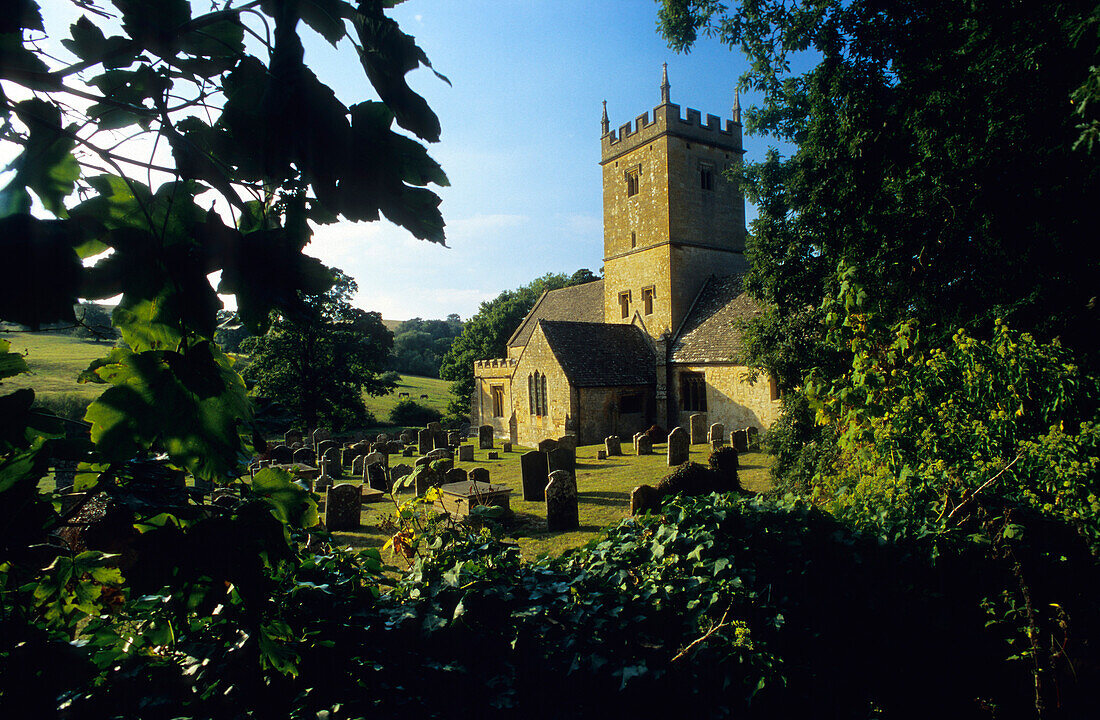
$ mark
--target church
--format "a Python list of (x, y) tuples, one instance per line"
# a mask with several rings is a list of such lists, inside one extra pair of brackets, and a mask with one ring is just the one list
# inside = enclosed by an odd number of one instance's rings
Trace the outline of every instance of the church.
[(702, 412), (707, 424), (723, 423), (728, 430), (749, 427), (767, 429), (779, 415), (779, 394), (774, 381), (766, 377), (750, 383), (742, 349), (744, 323), (763, 309), (741, 289), (746, 268), (744, 198), (723, 173), (740, 163), (743, 152), (739, 101), (735, 98), (731, 120), (708, 114), (704, 123), (699, 111), (672, 104), (666, 66), (662, 74), (661, 101), (654, 109), (612, 131), (604, 104), (601, 142), (604, 230), (603, 279), (544, 293), (507, 342), (507, 357), (475, 361), (471, 419), (474, 425), (492, 425), (497, 436), (530, 447), (545, 439), (574, 434), (581, 445), (599, 443), (612, 434), (627, 439), (655, 424), (667, 430), (679, 425), (687, 428), (690, 415)]

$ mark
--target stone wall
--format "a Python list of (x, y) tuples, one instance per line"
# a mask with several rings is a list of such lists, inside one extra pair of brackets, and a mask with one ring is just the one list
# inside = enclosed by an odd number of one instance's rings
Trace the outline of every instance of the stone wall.
[[(509, 440), (509, 421), (514, 403), (512, 399), (511, 380), (516, 364), (514, 360), (509, 359), (480, 360), (474, 363), (475, 387), (475, 397), (471, 404), (476, 416), (472, 418), (472, 425), (491, 425), (494, 430), (494, 436)], [(504, 397), (502, 415), (498, 417), (493, 415), (492, 387), (502, 387)]]
[(669, 393), (675, 400), (674, 409), (669, 409), (674, 419), (681, 427), (688, 428), (688, 419), (692, 412), (680, 410), (679, 396), (679, 373), (686, 371), (704, 373), (707, 390), (706, 424), (721, 423), (730, 431), (752, 426), (765, 431), (779, 418), (780, 401), (771, 399), (768, 377), (760, 377), (755, 384), (750, 385), (743, 379), (748, 371), (748, 367), (716, 365), (683, 365), (675, 364), (670, 366), (669, 379)]
[[(512, 387), (512, 406), (516, 414), (518, 443), (532, 448), (542, 439), (551, 438), (556, 439), (572, 431), (572, 421), (576, 414), (576, 392), (570, 385), (565, 374), (549, 346), (540, 326), (534, 330), (515, 368)], [(547, 415), (532, 415), (527, 377), (537, 371), (547, 377)], [(567, 419), (571, 425), (567, 429)]]
[[(607, 436), (618, 435), (624, 443), (629, 441), (635, 433), (649, 428), (653, 423), (655, 409), (653, 388), (649, 386), (635, 387), (578, 388), (577, 432), (579, 444), (585, 445), (601, 443)], [(641, 412), (635, 413), (622, 413), (622, 397), (631, 394), (640, 394), (643, 398)]]

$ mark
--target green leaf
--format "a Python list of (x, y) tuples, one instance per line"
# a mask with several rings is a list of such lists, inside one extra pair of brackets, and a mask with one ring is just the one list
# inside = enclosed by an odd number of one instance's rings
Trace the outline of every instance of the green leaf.
[(291, 474), (283, 470), (271, 468), (264, 468), (257, 472), (252, 483), (253, 490), (262, 497), (271, 505), (273, 515), (284, 523), (288, 523), (296, 527), (313, 527), (320, 522), (316, 504), (307, 490), (295, 482)]
[(17, 172), (6, 188), (0, 192), (0, 207), (9, 212), (24, 212), (28, 209), (22, 206), (24, 200), (11, 197), (25, 187), (33, 191), (47, 210), (59, 217), (67, 216), (62, 200), (74, 191), (76, 181), (80, 176), (80, 167), (72, 153), (75, 143), (61, 127), (60, 107), (36, 98), (18, 103), (15, 107), (15, 112), (20, 121), (28, 127), (29, 133), (22, 152), (11, 165)]
[(10, 352), (10, 342), (6, 340), (0, 339), (0, 379), (15, 376), (24, 373), (29, 372), (29, 368), (22, 354)]

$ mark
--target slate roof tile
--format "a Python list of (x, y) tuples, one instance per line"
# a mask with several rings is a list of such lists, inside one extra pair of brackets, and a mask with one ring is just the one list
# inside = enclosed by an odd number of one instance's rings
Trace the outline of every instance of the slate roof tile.
[(759, 303), (742, 290), (743, 274), (724, 276), (711, 276), (700, 291), (672, 344), (670, 356), (670, 362), (688, 363), (732, 362), (738, 364), (745, 363), (743, 328), (746, 321), (763, 313), (763, 308)]
[(600, 280), (545, 292), (538, 301), (508, 341), (508, 347), (524, 347), (539, 320), (583, 322), (588, 323), (602, 323), (604, 319), (604, 280)]
[(607, 387), (637, 385), (651, 385), (655, 383), (655, 359), (651, 348), (640, 329), (633, 325), (540, 320), (540, 325), (552, 352), (561, 365), (571, 384), (578, 387)]

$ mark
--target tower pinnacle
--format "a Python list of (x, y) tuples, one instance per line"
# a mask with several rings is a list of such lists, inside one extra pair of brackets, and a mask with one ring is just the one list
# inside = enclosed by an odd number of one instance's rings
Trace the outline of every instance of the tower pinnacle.
[(661, 93), (661, 100), (662, 104), (670, 104), (670, 87), (667, 72), (667, 63), (663, 63), (662, 68), (662, 82), (660, 87)]
[(606, 99), (602, 103), (603, 107), (601, 123), (602, 135), (607, 135), (609, 132), (609, 121), (606, 108)]
[(732, 111), (733, 123), (740, 125), (741, 123), (741, 108), (739, 98), (739, 89), (735, 88), (735, 96)]

